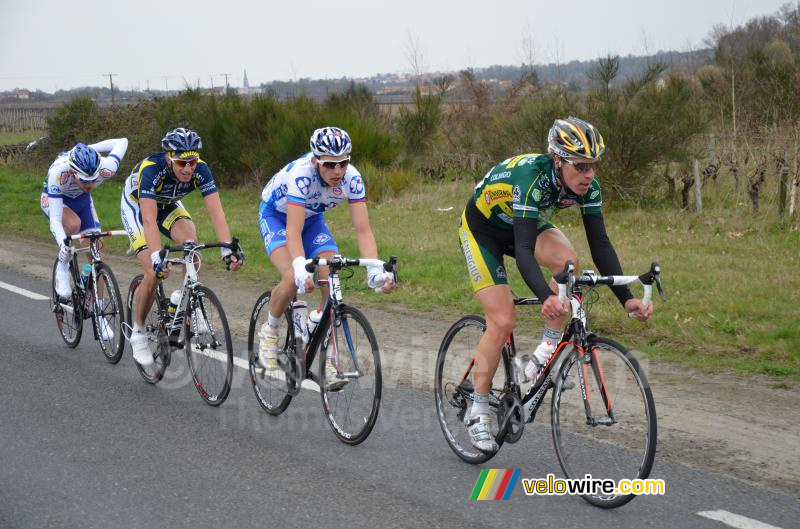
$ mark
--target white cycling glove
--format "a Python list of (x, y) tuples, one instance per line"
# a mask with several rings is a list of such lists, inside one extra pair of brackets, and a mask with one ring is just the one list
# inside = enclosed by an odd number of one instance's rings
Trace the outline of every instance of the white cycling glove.
[(295, 283), (298, 289), (298, 293), (302, 294), (306, 292), (305, 284), (306, 280), (310, 275), (306, 270), (305, 266), (306, 264), (306, 260), (304, 256), (297, 256), (292, 262), (295, 279)]
[(384, 270), (383, 266), (380, 265), (376, 266), (367, 266), (367, 283), (369, 288), (376, 289), (382, 287), (385, 282), (393, 279), (393, 274)]

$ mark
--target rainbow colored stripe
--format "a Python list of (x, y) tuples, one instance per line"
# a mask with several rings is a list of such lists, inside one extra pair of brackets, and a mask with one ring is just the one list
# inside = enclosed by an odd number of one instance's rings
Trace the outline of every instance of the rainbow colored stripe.
[(522, 469), (483, 469), (477, 481), (469, 499), (472, 500), (508, 500), (512, 494)]

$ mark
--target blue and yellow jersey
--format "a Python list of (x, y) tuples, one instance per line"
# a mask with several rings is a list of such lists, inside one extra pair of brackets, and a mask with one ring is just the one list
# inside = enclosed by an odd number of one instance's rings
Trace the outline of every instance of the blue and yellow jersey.
[(493, 167), (476, 186), (473, 199), (478, 210), (493, 226), (512, 231), (514, 218), (548, 219), (556, 210), (574, 206), (580, 207), (582, 215), (600, 213), (602, 202), (600, 183), (594, 179), (587, 193), (581, 196), (574, 194), (564, 186), (559, 187), (551, 157), (546, 154), (524, 154), (507, 159)]
[(200, 160), (197, 165), (190, 181), (185, 183), (178, 181), (167, 162), (167, 157), (163, 151), (149, 156), (137, 164), (126, 181), (124, 194), (137, 203), (140, 198), (151, 198), (161, 205), (173, 204), (189, 193), (196, 189), (200, 191), (203, 197), (218, 192), (211, 170), (205, 162)]

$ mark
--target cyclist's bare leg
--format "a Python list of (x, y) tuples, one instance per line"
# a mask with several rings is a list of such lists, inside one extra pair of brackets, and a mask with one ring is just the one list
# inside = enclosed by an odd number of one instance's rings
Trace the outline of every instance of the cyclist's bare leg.
[(297, 292), (297, 288), (294, 281), (294, 274), (290, 255), (287, 247), (283, 246), (272, 251), (269, 257), (271, 262), (281, 275), (281, 279), (279, 283), (272, 291), (269, 304), (269, 310), (271, 315), (276, 318), (280, 318)]
[[(318, 309), (320, 313), (324, 308), (329, 295), (329, 288), (322, 286), (320, 289), (320, 301)], [(327, 279), (329, 276), (329, 269), (326, 265), (326, 267), (318, 267), (318, 275), (319, 279)], [(332, 258), (336, 253), (332, 251), (320, 252), (320, 253), (316, 256), (327, 260)]]
[(135, 311), (133, 324), (143, 327), (146, 316), (150, 309), (155, 297), (156, 279), (148, 249), (146, 247), (137, 253), (137, 257), (144, 272), (144, 276), (134, 295), (134, 301)]
[(173, 225), (170, 230), (170, 237), (174, 243), (179, 244), (189, 241), (197, 241), (196, 230), (195, 226), (192, 220), (187, 218), (179, 218)]
[(490, 392), (492, 380), (500, 359), (502, 348), (515, 326), (516, 322), (516, 313), (510, 288), (508, 285), (499, 284), (487, 287), (477, 292), (476, 297), (482, 306), (487, 325), (486, 330), (479, 341), (474, 358), (475, 364), (473, 368), (473, 381), (476, 393), (485, 395)]
[[(539, 234), (536, 241), (535, 254), (536, 261), (541, 265), (546, 267), (554, 274), (558, 273), (562, 271), (567, 260), (571, 260), (574, 264), (576, 270), (580, 270), (577, 254), (571, 243), (563, 233), (558, 228), (551, 228)], [(552, 329), (563, 329), (563, 326), (569, 314), (567, 313), (555, 318), (547, 318), (546, 326)], [(550, 281), (550, 287), (553, 292), (557, 294), (557, 286), (554, 281)]]

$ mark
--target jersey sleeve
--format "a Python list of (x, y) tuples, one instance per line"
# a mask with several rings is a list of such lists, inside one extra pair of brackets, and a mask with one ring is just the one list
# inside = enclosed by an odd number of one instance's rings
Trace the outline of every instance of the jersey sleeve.
[(348, 202), (351, 203), (366, 202), (366, 192), (364, 180), (361, 174), (351, 166), (353, 173), (349, 176), (349, 180), (347, 188), (348, 198)]
[(203, 197), (219, 192), (215, 182), (211, 170), (207, 164), (202, 161), (198, 163), (194, 176), (196, 188), (200, 191)]
[(535, 219), (539, 219), (539, 204), (542, 195), (542, 191), (538, 185), (541, 178), (541, 174), (531, 178), (527, 178), (519, 179), (514, 183), (512, 191), (512, 206), (514, 218)]
[(158, 184), (157, 180), (158, 172), (158, 166), (150, 160), (146, 159), (139, 165), (138, 182), (138, 188), (137, 195), (138, 199), (146, 198), (155, 200), (157, 197), (157, 189)]
[(48, 171), (46, 189), (47, 194), (50, 199), (55, 198), (63, 198), (63, 194), (61, 186), (62, 180), (68, 178), (66, 171), (66, 169), (56, 162), (55, 164), (51, 165)]

